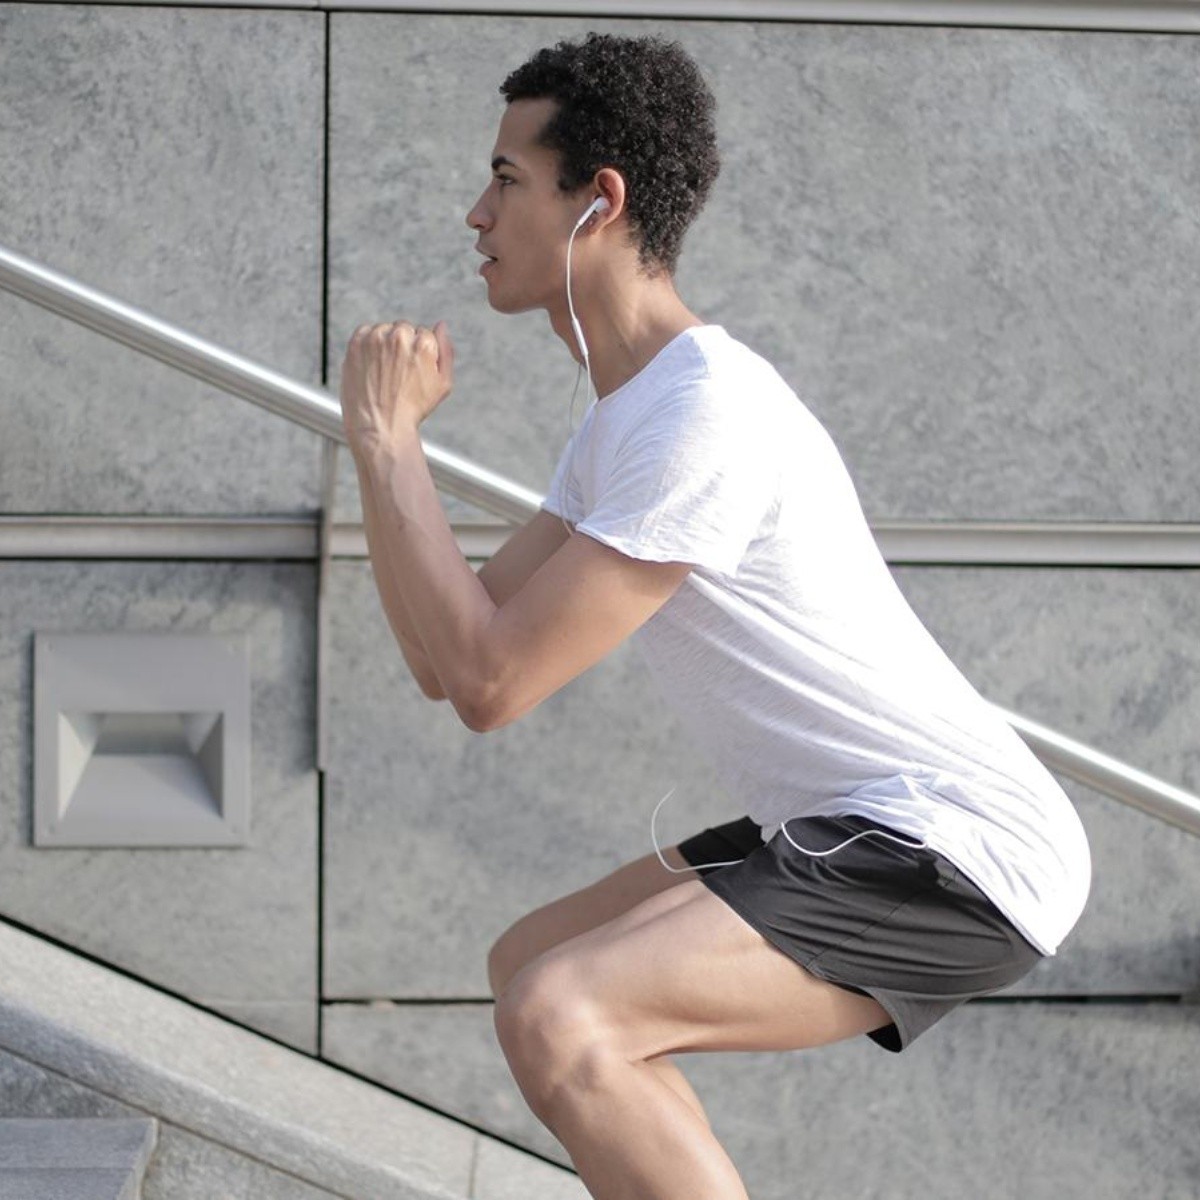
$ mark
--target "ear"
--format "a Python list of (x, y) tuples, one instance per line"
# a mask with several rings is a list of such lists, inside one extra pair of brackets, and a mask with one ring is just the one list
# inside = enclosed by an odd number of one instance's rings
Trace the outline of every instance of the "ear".
[(626, 183), (620, 171), (611, 167), (604, 167), (596, 172), (593, 183), (594, 194), (604, 198), (608, 203), (608, 209), (602, 213), (595, 214), (588, 225), (594, 230), (600, 228), (618, 219), (625, 212), (626, 192)]

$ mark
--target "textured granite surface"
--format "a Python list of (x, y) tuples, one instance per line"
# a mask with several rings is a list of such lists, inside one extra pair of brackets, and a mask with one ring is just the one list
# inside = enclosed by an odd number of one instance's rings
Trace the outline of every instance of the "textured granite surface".
[[(322, 16), (316, 13), (0, 5), (0, 157), (7, 169), (0, 242), (310, 382), (337, 374), (346, 337), (361, 320), (448, 317), (458, 350), (457, 392), (425, 428), (429, 436), (535, 488), (544, 486), (567, 433), (575, 368), (540, 314), (509, 322), (487, 309), (463, 215), (486, 181), (502, 76), (536, 47), (590, 28), (669, 32), (696, 54), (718, 93), (724, 173), (683, 254), (679, 286), (695, 308), (770, 357), (836, 436), (872, 517), (1198, 521), (1196, 388), (1199, 144), (1194, 134), (1197, 38), (955, 29), (334, 13), (331, 27), (329, 315), (321, 330)], [(312, 767), (314, 574), (305, 567), (0, 563), (0, 691), (13, 701), (0, 725), (0, 911), (310, 1051), (317, 1044), (316, 785)], [(418, 695), (392, 645), (364, 563), (334, 569), (331, 762), (324, 829), (325, 997), (416, 999), (422, 1004), (327, 1004), (325, 1050), (353, 1068), (550, 1153), (556, 1143), (530, 1119), (495, 1047), (489, 1005), (429, 1002), (483, 997), (486, 946), (518, 915), (649, 850), (648, 811), (673, 783), (660, 841), (738, 814), (660, 707), (633, 654), (623, 652), (512, 728), (479, 738)], [(848, 1195), (1195, 1200), (1200, 1164), (1185, 1116), (1197, 1108), (1197, 1009), (1148, 1001), (1200, 990), (1196, 840), (1071, 784), (1096, 860), (1092, 898), (1075, 934), (1006, 1001), (972, 1005), (896, 1060), (863, 1043), (795, 1056), (751, 1055), (684, 1060), (757, 1200)], [(255, 644), (254, 845), (249, 851), (35, 851), (28, 845), (30, 633), (33, 629), (250, 629)], [(3, 294), (0, 298), (0, 509), (12, 512), (296, 512), (318, 504), (318, 439)], [(1200, 787), (1196, 572), (920, 569), (898, 573), (915, 607), (988, 697), (1195, 791)], [(167, 1121), (145, 1195), (175, 1200), (217, 1179), (225, 1197), (310, 1200), (329, 1193)], [(495, 1143), (442, 1134), (459, 1182), (483, 1200), (579, 1194), (579, 1185)], [(19, 1057), (0, 1054), (3, 1111), (137, 1111), (102, 1094), (122, 1072), (83, 1088)], [(343, 454), (337, 515), (354, 519), (356, 482)]]
[[(866, 1039), (801, 1053), (695, 1055), (678, 1057), (755, 1200), (793, 1200), (803, 1179), (803, 1194), (821, 1200), (874, 1196), (891, 1200), (956, 1200), (965, 1193), (1003, 1200), (1051, 1200), (1086, 1196), (1112, 1200), (1141, 1196), (1189, 1200), (1200, 1177), (1200, 1153), (1190, 1132), (1200, 1095), (1200, 1007), (1156, 1004), (1053, 1004), (974, 1002), (930, 1030), (901, 1055), (887, 1054)], [(326, 1010), (331, 1056), (407, 1087), (469, 1117), (486, 1110), (485, 1125), (551, 1155), (564, 1153), (525, 1108), (493, 1039), (489, 1007), (395, 1005), (390, 1008), (338, 1005)]]
[[(105, 1024), (126, 1030), (140, 1018), (151, 1022), (138, 1064), (123, 1061), (120, 1032), (107, 1028), (98, 1040), (89, 1040), (86, 1018), (77, 1022), (71, 997), (89, 993), (64, 989), (53, 1004), (59, 1033), (11, 1009), (11, 989), (0, 989), (0, 1118), (124, 1118), (158, 1115), (158, 1140), (142, 1190), (145, 1200), (311, 1200), (327, 1196), (402, 1196), (409, 1200), (436, 1195), (491, 1200), (536, 1196), (541, 1200), (573, 1200), (584, 1195), (576, 1179), (568, 1172), (385, 1095), (287, 1052), (278, 1050), (203, 1016), (198, 1019), (157, 998), (143, 1008), (144, 990), (118, 982), (121, 1001)], [(326, 1160), (338, 1139), (338, 1112), (356, 1149), (370, 1151), (373, 1127), (381, 1127), (382, 1162), (437, 1162), (450, 1191), (420, 1188), (378, 1190), (379, 1179), (362, 1176), (334, 1192), (305, 1181), (305, 1169), (285, 1169), (269, 1135), (247, 1151), (240, 1133), (231, 1143), (224, 1137), (220, 1102), (185, 1106), (169, 1121), (160, 1115), (171, 1090), (147, 1085), (150, 1076), (137, 1070), (155, 1062), (175, 1070), (174, 1085), (216, 1086), (234, 1115), (255, 1085), (296, 1091), (310, 1136), (323, 1140)], [(269, 1121), (281, 1115), (275, 1103), (260, 1097), (240, 1119), (252, 1140), (256, 1121)], [(20, 964), (35, 981), (31, 994), (53, 974), (34, 968), (42, 948), (23, 942)], [(77, 1053), (60, 1054), (73, 1032), (84, 1034)], [(115, 998), (101, 971), (100, 1010)], [(173, 1055), (172, 1037), (189, 1046), (186, 1056)], [(17, 948), (0, 926), (0, 940), (6, 954)], [(51, 951), (69, 975), (73, 964)], [(95, 983), (96, 969), (84, 964), (82, 970)], [(315, 1080), (320, 1098), (305, 1097)], [(85, 1011), (96, 1003), (88, 998), (79, 1007)]]
[(544, 487), (564, 437), (575, 367), (540, 313), (508, 320), (487, 309), (465, 213), (486, 183), (503, 76), (537, 47), (590, 28), (667, 32), (697, 56), (717, 95), (724, 171), (684, 250), (678, 282), (695, 309), (765, 353), (834, 432), (870, 511), (876, 517), (1196, 520), (1200, 501), (1190, 450), (1200, 436), (1193, 347), (1200, 339), (1200, 310), (1190, 300), (1200, 256), (1192, 199), (1200, 189), (1200, 147), (1193, 121), (1200, 41), (1187, 37), (939, 28), (335, 14), (331, 50), (330, 368), (339, 366), (346, 338), (360, 321), (448, 319), (457, 347), (458, 391), (426, 425), (430, 436), (533, 487)]
[(309, 1053), (316, 1054), (318, 1047), (319, 1000), (314, 993), (310, 998), (297, 1001), (274, 1001), (242, 1002), (196, 995), (188, 996), (192, 1000), (240, 1024)]
[[(0, 913), (215, 1008), (230, 1004), (233, 1015), (306, 1048), (315, 1048), (317, 778), (313, 763), (315, 572), (311, 567), (267, 564), (213, 564), (0, 562), (0, 693), (9, 698), (0, 724)], [(248, 847), (228, 849), (35, 848), (31, 844), (32, 744), (32, 645), (34, 632), (246, 632), (251, 646), (251, 833)]]
[(80, 1119), (13, 1118), (0, 1120), (0, 1195), (18, 1200), (137, 1200), (142, 1194), (141, 1185), (145, 1167), (154, 1151), (157, 1138), (157, 1123), (151, 1119)]
[[(322, 322), (323, 16), (313, 13), (5, 3), (0, 10), (0, 160), (4, 162), (5, 200), (0, 209), (0, 244), (200, 336), (307, 382), (320, 382)], [(319, 438), (5, 293), (0, 295), (0, 509), (15, 512), (302, 512), (317, 507)]]
[(508, 1069), (494, 1032), (492, 1004), (396, 1003), (377, 1001), (366, 1004), (334, 1003), (323, 1005), (324, 1057), (457, 1116), (492, 1133), (564, 1162), (568, 1161), (560, 1144), (531, 1114)]
[[(56, 1126), (53, 1120), (45, 1118), (6, 1118), (0, 1126), (0, 1163), (7, 1167), (27, 1168), (85, 1166), (104, 1168), (132, 1168), (147, 1157), (155, 1142), (155, 1128), (153, 1120), (84, 1118), (72, 1120), (68, 1126)], [(55, 1135), (60, 1129), (71, 1133), (67, 1143)]]
[(466, 1128), (303, 1055), (0, 923), (0, 1048), (245, 1155), (334, 1193), (406, 1200), (466, 1192), (475, 1134)]
[[(279, 1171), (179, 1125), (159, 1120), (157, 1144), (143, 1180), (142, 1200), (210, 1200), (217, 1195), (223, 1200), (324, 1200), (337, 1194), (309, 1185), (290, 1173)], [(0, 1116), (16, 1115), (61, 1118), (143, 1116), (142, 1111), (20, 1057), (0, 1050)]]
[(472, 1195), (476, 1200), (529, 1200), (533, 1196), (539, 1200), (586, 1200), (589, 1194), (577, 1176), (550, 1166), (502, 1143), (481, 1138), (476, 1162)]

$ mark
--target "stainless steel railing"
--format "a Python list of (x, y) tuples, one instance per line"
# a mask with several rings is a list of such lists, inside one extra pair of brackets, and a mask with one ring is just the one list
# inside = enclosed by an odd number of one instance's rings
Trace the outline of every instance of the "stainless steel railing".
[[(307, 386), (95, 290), (0, 246), (0, 287), (120, 343), (327, 437), (345, 443), (339, 401), (326, 390)], [(509, 520), (524, 521), (538, 510), (542, 497), (537, 493), (426, 440), (422, 442), (435, 481), (443, 490)]]
[[(325, 390), (305, 386), (70, 279), (0, 246), (0, 287), (19, 296), (329, 438), (345, 442), (338, 401)], [(1021, 716), (999, 709), (1005, 718), (1045, 764), (1058, 773), (1196, 835), (1200, 835), (1200, 798)], [(535, 492), (426, 441), (423, 446), (436, 482), (445, 490), (507, 520), (522, 521), (539, 509), (541, 497)]]

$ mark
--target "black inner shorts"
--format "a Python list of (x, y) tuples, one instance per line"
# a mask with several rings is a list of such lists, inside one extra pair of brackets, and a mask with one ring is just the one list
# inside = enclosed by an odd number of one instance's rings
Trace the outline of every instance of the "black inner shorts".
[[(704, 831), (678, 844), (682, 858), (698, 869), (704, 884), (765, 938), (815, 976), (878, 1000), (893, 1023), (868, 1034), (880, 1046), (897, 1053), (962, 1002), (1011, 986), (1043, 958), (973, 882), (937, 851), (876, 836), (861, 837), (826, 857), (812, 857), (795, 848), (781, 830), (765, 845), (758, 824), (744, 818)], [(789, 818), (786, 829), (793, 840), (811, 851), (827, 851), (864, 830), (885, 828), (860, 816)], [(736, 860), (736, 865), (701, 869), (701, 864)]]

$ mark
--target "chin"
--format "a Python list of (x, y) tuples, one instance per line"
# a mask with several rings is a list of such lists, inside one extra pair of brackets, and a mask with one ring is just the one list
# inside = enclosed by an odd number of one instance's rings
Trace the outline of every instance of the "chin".
[(534, 302), (516, 297), (508, 297), (501, 294), (494, 294), (489, 290), (488, 299), (489, 306), (495, 311), (507, 315), (513, 315), (530, 311), (544, 306)]
[(496, 297), (488, 296), (488, 302), (491, 309), (498, 313), (510, 315), (524, 311), (524, 309), (516, 306), (502, 297)]

